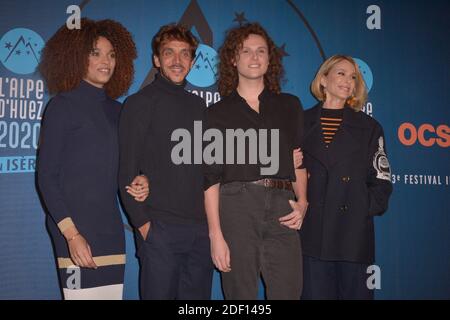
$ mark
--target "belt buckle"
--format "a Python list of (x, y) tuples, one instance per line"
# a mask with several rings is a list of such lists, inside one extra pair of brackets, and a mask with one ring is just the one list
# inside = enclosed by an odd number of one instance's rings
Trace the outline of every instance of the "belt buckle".
[(265, 178), (263, 181), (264, 188), (265, 187), (270, 187), (270, 183), (269, 179)]

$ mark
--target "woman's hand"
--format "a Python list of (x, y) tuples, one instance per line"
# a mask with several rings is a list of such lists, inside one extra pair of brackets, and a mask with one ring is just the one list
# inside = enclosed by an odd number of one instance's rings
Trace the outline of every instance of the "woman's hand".
[(149, 182), (147, 177), (143, 175), (140, 175), (135, 177), (130, 185), (125, 187), (127, 191), (136, 201), (143, 202), (148, 197), (149, 193)]
[(76, 234), (67, 239), (70, 255), (72, 260), (77, 266), (81, 267), (97, 269), (97, 266), (94, 261), (92, 255), (91, 249), (86, 240), (82, 235), (77, 232)]
[(301, 148), (296, 148), (298, 149), (294, 149), (293, 154), (293, 156), (294, 168), (298, 168), (302, 165), (303, 161), (303, 151), (302, 153)]
[(230, 272), (231, 270), (230, 251), (228, 246), (223, 236), (217, 236), (211, 238), (211, 255), (214, 265), (222, 272)]
[(285, 226), (291, 228), (291, 229), (300, 230), (301, 227), (307, 210), (308, 204), (309, 203), (305, 200), (300, 201), (300, 200), (296, 202), (292, 200), (289, 200), (290, 205), (293, 210), (291, 213), (280, 218), (279, 219), (280, 223)]

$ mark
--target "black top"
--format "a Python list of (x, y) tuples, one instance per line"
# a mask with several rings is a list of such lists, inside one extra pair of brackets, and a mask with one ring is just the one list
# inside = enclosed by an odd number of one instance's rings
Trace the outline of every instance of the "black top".
[(332, 142), (333, 138), (338, 130), (341, 124), (343, 118), (344, 108), (338, 109), (334, 109), (322, 108), (321, 113), (321, 117), (320, 117), (323, 135), (324, 140), (327, 146)]
[[(253, 110), (241, 96), (236, 91), (207, 109), (207, 127), (220, 130), (224, 138), (223, 146), (224, 164), (205, 165), (205, 190), (217, 183), (223, 184), (235, 181), (255, 181), (263, 178), (284, 179), (295, 181), (295, 172), (293, 164), (293, 149), (300, 146), (303, 133), (303, 110), (299, 99), (292, 95), (283, 93), (275, 94), (266, 89), (259, 95), (259, 113)], [(271, 154), (271, 138), (270, 129), (279, 129), (279, 149), (278, 153), (279, 163), (278, 171), (270, 175), (263, 175), (260, 169), (270, 167), (270, 164), (262, 164), (259, 155), (255, 164), (250, 164), (249, 150), (258, 150), (256, 154), (260, 153), (259, 143), (261, 143), (259, 137), (257, 146), (250, 146), (247, 139), (245, 145), (245, 164), (237, 164), (236, 158), (238, 145), (234, 142), (234, 161), (227, 161), (226, 145), (227, 138), (226, 129), (241, 129), (245, 131), (249, 129), (267, 129), (267, 140), (268, 144), (265, 153), (274, 158)]]
[(39, 188), (46, 206), (55, 223), (70, 218), (80, 232), (84, 236), (90, 239), (91, 235), (100, 234), (123, 233), (123, 227), (117, 199), (118, 149), (118, 122), (121, 104), (107, 97), (105, 91), (82, 81), (78, 87), (70, 92), (60, 93), (51, 99), (46, 109), (40, 136), (37, 171)]
[[(154, 81), (135, 94), (129, 96), (124, 104), (119, 126), (120, 154), (120, 167), (119, 182), (121, 197), (125, 208), (134, 226), (139, 227), (154, 218), (165, 221), (179, 223), (206, 222), (204, 207), (203, 188), (203, 173), (201, 164), (175, 164), (171, 157), (172, 150), (179, 142), (170, 140), (175, 129), (183, 129), (188, 131), (194, 141), (194, 121), (202, 121), (204, 116), (205, 102), (199, 97), (184, 90), (184, 85), (176, 85), (158, 74)], [(145, 174), (150, 180), (150, 195), (144, 203), (137, 202), (126, 192), (125, 188), (137, 174)]]

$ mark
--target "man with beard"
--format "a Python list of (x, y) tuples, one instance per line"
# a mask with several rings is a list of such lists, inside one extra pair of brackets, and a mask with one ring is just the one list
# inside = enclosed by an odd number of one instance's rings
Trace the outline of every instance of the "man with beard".
[[(192, 67), (198, 42), (189, 30), (182, 26), (171, 24), (162, 27), (152, 40), (153, 62), (159, 72), (152, 83), (127, 99), (121, 116), (119, 132), (120, 136), (120, 170), (119, 179), (123, 203), (133, 225), (137, 230), (137, 255), (140, 260), (140, 290), (142, 299), (210, 299), (213, 267), (211, 259), (208, 232), (204, 207), (202, 166), (191, 164), (175, 164), (170, 157), (176, 142), (171, 140), (172, 133), (177, 129), (188, 130), (193, 137), (194, 129), (194, 121), (203, 121), (205, 106), (204, 100), (184, 90), (185, 78)], [(147, 200), (142, 203), (136, 202), (126, 191), (126, 187), (137, 173), (146, 175), (149, 179), (151, 191)]]

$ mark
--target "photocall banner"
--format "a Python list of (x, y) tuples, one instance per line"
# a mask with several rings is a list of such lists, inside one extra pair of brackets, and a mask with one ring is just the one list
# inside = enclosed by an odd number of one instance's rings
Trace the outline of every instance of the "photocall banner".
[[(74, 12), (70, 5), (77, 5), (81, 10), (81, 16), (93, 19), (113, 19), (119, 21), (132, 33), (138, 49), (135, 80), (128, 94), (134, 93), (152, 80), (156, 71), (151, 64), (151, 39), (162, 24), (181, 22), (188, 25), (201, 42), (193, 68), (187, 78), (187, 89), (203, 98), (208, 106), (220, 100), (216, 84), (218, 52), (227, 29), (246, 22), (259, 22), (265, 27), (281, 51), (286, 72), (283, 90), (298, 96), (307, 110), (316, 103), (308, 88), (319, 65), (329, 56), (340, 53), (355, 57), (364, 76), (369, 92), (369, 99), (364, 108), (365, 112), (379, 121), (384, 127), (394, 189), (389, 209), (384, 216), (376, 218), (376, 263), (367, 271), (377, 299), (450, 299), (450, 159), (449, 155), (450, 137), (450, 87), (449, 1), (443, 0), (423, 1), (309, 0), (168, 0), (163, 1), (137, 0), (43, 0), (39, 1), (3, 0), (0, 4), (0, 299), (61, 299), (50, 240), (44, 222), (44, 212), (36, 191), (34, 170), (42, 116), (49, 96), (42, 78), (35, 72), (44, 44)], [(138, 269), (132, 232), (128, 220), (123, 216), (127, 242), (127, 259), (124, 298), (138, 299)], [(219, 274), (215, 272), (212, 298), (222, 299)], [(261, 284), (259, 297), (263, 297), (263, 288)]]

